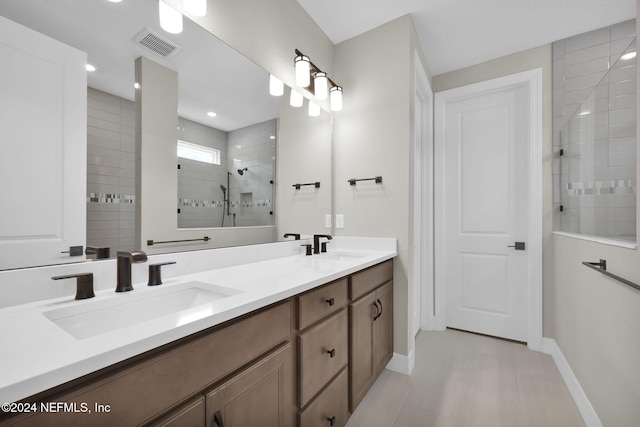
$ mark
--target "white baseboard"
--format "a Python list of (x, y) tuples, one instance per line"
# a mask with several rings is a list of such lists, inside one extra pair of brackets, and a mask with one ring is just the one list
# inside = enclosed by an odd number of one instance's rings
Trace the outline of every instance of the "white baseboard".
[(386, 369), (406, 375), (410, 375), (413, 370), (415, 363), (415, 352), (413, 349), (408, 356), (402, 355), (394, 352), (392, 358), (387, 365)]
[(576, 377), (558, 345), (554, 339), (550, 338), (543, 338), (542, 347), (542, 352), (551, 355), (570, 393), (573, 398), (584, 421), (587, 427), (603, 427), (603, 425)]

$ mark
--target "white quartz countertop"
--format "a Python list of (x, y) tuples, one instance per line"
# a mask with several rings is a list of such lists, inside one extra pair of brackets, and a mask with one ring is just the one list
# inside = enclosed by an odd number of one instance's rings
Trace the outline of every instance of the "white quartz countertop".
[[(7, 307), (0, 309), (0, 340), (2, 344), (0, 355), (0, 402), (14, 402), (160, 346), (353, 273), (396, 256), (395, 239), (386, 239), (394, 242), (390, 245), (370, 245), (376, 249), (367, 249), (367, 244), (329, 249), (327, 253), (312, 256), (296, 255), (209, 270), (165, 279), (162, 285), (150, 287), (143, 283), (134, 283), (134, 291), (116, 294), (112, 289), (98, 290), (94, 298), (77, 301), (69, 296)], [(162, 296), (196, 284), (204, 289), (219, 288), (229, 296), (210, 302), (206, 302), (167, 314), (155, 313), (151, 319), (138, 319), (130, 324), (118, 324), (118, 318), (103, 322), (78, 338), (50, 319), (57, 317), (51, 313), (90, 311), (98, 316), (101, 307), (138, 301)]]

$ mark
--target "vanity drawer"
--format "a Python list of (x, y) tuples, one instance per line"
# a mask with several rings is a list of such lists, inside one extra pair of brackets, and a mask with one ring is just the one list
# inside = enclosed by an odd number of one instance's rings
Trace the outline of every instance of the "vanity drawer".
[(344, 426), (349, 416), (348, 407), (348, 368), (345, 368), (329, 385), (326, 389), (322, 391), (316, 399), (305, 409), (299, 414), (299, 425), (305, 427), (327, 427), (329, 426), (340, 427)]
[(340, 309), (345, 306), (348, 300), (347, 279), (346, 277), (305, 294), (299, 297), (298, 323), (300, 331), (315, 322)]
[(347, 310), (343, 309), (328, 319), (298, 336), (300, 385), (299, 390), (300, 397), (299, 402), (301, 407), (305, 406), (348, 362), (348, 321)]
[(389, 260), (354, 274), (350, 277), (350, 296), (351, 300), (355, 300), (387, 282), (393, 279), (393, 260)]

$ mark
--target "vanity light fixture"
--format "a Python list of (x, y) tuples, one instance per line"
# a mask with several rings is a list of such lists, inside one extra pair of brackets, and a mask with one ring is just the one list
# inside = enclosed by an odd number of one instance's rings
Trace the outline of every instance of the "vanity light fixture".
[[(296, 80), (296, 84), (301, 87), (306, 88), (315, 95), (316, 99), (323, 100), (330, 96), (331, 111), (341, 111), (343, 106), (342, 99), (343, 90), (341, 86), (337, 85), (327, 74), (321, 70), (305, 55), (297, 49), (295, 49), (296, 56), (294, 61), (295, 65)], [(304, 69), (299, 63), (304, 62), (308, 68)], [(306, 78), (303, 82), (302, 72), (304, 72)], [(313, 75), (313, 85), (310, 80)]]
[(343, 107), (342, 94), (342, 87), (338, 86), (332, 86), (330, 92), (330, 103), (332, 111), (341, 111)]
[(202, 17), (206, 15), (207, 11), (207, 0), (183, 0), (183, 4), (186, 11), (188, 14), (198, 17)]
[(294, 60), (295, 72), (295, 78), (296, 84), (300, 87), (308, 87), (310, 84), (310, 61), (308, 57), (300, 53), (296, 50), (297, 55)]
[(274, 76), (275, 75), (270, 74), (269, 89), (269, 93), (273, 96), (282, 96), (284, 93), (284, 84), (281, 80)]
[(181, 33), (183, 29), (183, 25), (182, 14), (178, 11), (166, 3), (162, 0), (158, 0), (159, 6), (159, 15), (160, 25), (162, 29), (172, 34), (177, 34)]
[(318, 117), (320, 114), (320, 109), (319, 105), (311, 101), (309, 101), (308, 115), (312, 117)]
[(328, 95), (328, 81), (327, 74), (324, 72), (318, 71), (320, 72), (315, 73), (314, 80), (314, 89), (315, 95), (317, 99), (322, 100), (327, 99)]
[(295, 90), (291, 89), (290, 98), (290, 106), (295, 107), (297, 108), (302, 106), (304, 102), (304, 100), (303, 95)]

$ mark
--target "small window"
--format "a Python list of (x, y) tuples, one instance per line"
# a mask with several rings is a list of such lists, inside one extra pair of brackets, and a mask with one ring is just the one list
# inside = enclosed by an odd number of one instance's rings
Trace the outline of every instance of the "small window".
[(177, 155), (178, 157), (210, 164), (221, 165), (220, 150), (179, 140), (177, 141)]

